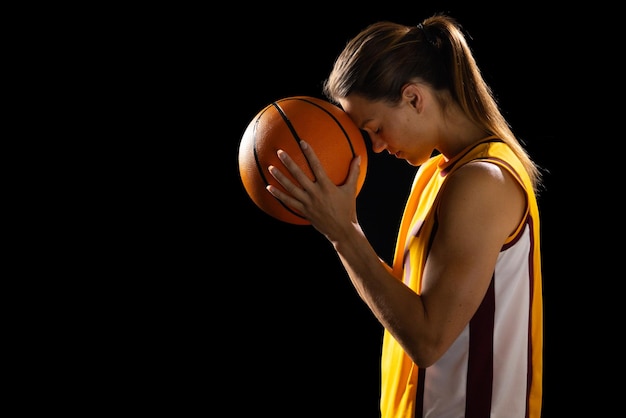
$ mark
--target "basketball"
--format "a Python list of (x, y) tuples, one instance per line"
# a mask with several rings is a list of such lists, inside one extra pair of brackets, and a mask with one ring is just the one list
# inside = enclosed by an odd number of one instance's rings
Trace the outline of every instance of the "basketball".
[(313, 181), (314, 176), (299, 145), (300, 139), (308, 142), (318, 157), (330, 179), (338, 186), (346, 181), (351, 162), (357, 155), (361, 156), (361, 166), (357, 187), (357, 195), (361, 190), (366, 177), (368, 157), (364, 136), (358, 127), (341, 108), (325, 100), (307, 96), (294, 96), (278, 100), (261, 109), (249, 123), (241, 139), (238, 158), (240, 176), (247, 194), (260, 209), (280, 221), (298, 225), (307, 225), (311, 224), (301, 214), (285, 205), (266, 190), (266, 186), (271, 184), (284, 191), (285, 190), (268, 171), (268, 166), (272, 165), (278, 168), (296, 184), (298, 184), (277, 156), (277, 150), (281, 149), (287, 152), (290, 156)]

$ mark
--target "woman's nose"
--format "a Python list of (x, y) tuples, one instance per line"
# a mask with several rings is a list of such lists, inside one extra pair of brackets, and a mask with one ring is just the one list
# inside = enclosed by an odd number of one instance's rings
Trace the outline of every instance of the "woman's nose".
[(370, 145), (374, 153), (380, 153), (385, 150), (386, 145), (378, 138), (376, 138), (376, 134), (372, 133), (369, 132), (363, 129), (361, 131), (366, 143)]
[(371, 140), (371, 146), (374, 153), (379, 153), (383, 152), (386, 148), (386, 146), (385, 142), (376, 137), (376, 135), (372, 135), (370, 136)]

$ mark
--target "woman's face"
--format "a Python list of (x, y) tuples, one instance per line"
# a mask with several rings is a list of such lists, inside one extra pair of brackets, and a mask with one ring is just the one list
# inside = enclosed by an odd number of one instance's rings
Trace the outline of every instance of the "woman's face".
[(360, 96), (351, 95), (346, 98), (338, 100), (340, 104), (359, 128), (365, 130), (370, 136), (373, 152), (380, 153), (385, 150), (390, 154), (405, 160), (411, 165), (418, 166), (430, 158), (435, 147), (434, 137), (432, 133), (433, 122), (423, 116), (424, 98), (420, 96), (406, 95), (396, 106), (380, 101), (373, 102)]

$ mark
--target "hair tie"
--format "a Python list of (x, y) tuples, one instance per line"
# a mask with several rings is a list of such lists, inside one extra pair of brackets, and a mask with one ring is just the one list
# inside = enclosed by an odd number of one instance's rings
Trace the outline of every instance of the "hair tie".
[(433, 46), (436, 46), (436, 41), (430, 34), (426, 29), (422, 23), (418, 23), (420, 24), (417, 24), (417, 28), (424, 34), (424, 36), (428, 43), (429, 43)]

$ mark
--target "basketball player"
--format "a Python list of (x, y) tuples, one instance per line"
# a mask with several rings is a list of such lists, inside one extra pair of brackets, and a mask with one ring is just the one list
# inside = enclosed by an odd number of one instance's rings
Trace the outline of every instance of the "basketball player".
[[(269, 193), (301, 213), (332, 243), (359, 295), (384, 327), (381, 367), (380, 411), (383, 418), (434, 417), (495, 417), (540, 418), (542, 407), (542, 348), (543, 325), (542, 276), (540, 252), (540, 221), (536, 196), (541, 184), (541, 171), (515, 137), (480, 72), (458, 22), (439, 13), (412, 27), (386, 22), (372, 24), (347, 43), (324, 84), (324, 92), (330, 100), (340, 105), (370, 138), (373, 152), (385, 152), (418, 167), (399, 229), (392, 266), (379, 259), (360, 226), (356, 212), (356, 188), (360, 160), (355, 157), (346, 183), (338, 187), (328, 179), (313, 149), (302, 141), (301, 145), (317, 179), (312, 182), (284, 151), (277, 152), (285, 167), (269, 167), (272, 174), (288, 193), (268, 185)], [(302, 186), (296, 186), (281, 170), (287, 169)]]

